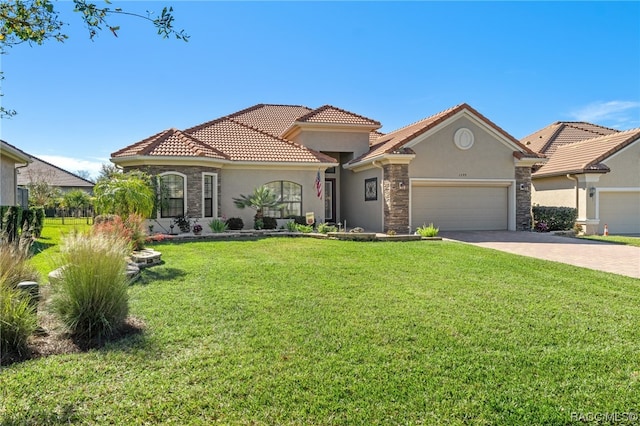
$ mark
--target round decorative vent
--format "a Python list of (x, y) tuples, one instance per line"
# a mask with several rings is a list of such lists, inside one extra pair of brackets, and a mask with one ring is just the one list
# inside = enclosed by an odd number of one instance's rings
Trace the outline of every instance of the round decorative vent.
[(457, 147), (462, 150), (466, 150), (472, 147), (474, 142), (474, 136), (472, 132), (467, 128), (460, 128), (455, 132), (454, 137), (454, 142)]

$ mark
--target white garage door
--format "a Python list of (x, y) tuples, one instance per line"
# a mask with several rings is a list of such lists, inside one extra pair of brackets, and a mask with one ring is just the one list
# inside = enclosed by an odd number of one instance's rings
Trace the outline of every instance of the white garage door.
[(604, 225), (607, 224), (609, 229), (609, 234), (640, 234), (640, 192), (599, 192), (599, 217), (600, 221), (599, 228), (599, 233), (602, 234), (604, 230)]
[(443, 187), (431, 186), (414, 186), (412, 190), (411, 219), (413, 229), (419, 226), (432, 223), (442, 231), (451, 230), (508, 230), (508, 187), (485, 187), (479, 186), (467, 187), (447, 186)]

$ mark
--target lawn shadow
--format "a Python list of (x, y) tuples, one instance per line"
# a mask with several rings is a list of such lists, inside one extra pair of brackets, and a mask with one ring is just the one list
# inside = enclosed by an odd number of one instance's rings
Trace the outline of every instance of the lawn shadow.
[(46, 239), (51, 239), (49, 238), (41, 238), (39, 239), (33, 243), (30, 250), (31, 250), (32, 255), (35, 255), (43, 252), (51, 247), (55, 246), (57, 244), (53, 243), (48, 243), (41, 240)]
[(183, 277), (188, 274), (183, 270), (178, 268), (158, 268), (157, 266), (164, 265), (164, 260), (158, 265), (151, 267), (144, 268), (141, 272), (140, 278), (131, 285), (147, 285), (154, 281), (168, 281)]

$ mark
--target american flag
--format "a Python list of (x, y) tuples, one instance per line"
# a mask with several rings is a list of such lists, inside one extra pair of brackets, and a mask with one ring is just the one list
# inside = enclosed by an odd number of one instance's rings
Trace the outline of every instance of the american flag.
[(318, 198), (322, 198), (322, 185), (320, 173), (318, 170), (315, 181), (316, 192)]

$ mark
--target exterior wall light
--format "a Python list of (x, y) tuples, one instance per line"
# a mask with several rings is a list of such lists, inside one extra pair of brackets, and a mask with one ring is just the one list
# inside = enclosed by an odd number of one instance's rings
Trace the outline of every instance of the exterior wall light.
[(596, 192), (596, 188), (594, 187), (590, 187), (589, 190), (589, 197), (592, 198), (593, 198)]

